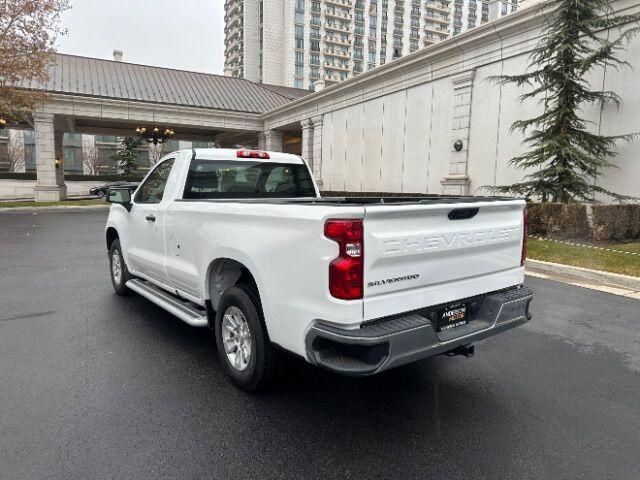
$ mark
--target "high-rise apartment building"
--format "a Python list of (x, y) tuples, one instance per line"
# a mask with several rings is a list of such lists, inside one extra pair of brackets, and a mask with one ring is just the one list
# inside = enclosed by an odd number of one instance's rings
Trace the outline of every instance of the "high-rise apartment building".
[[(486, 22), (491, 18), (491, 6), (496, 12), (493, 18), (498, 17), (503, 8), (490, 5), (498, 0), (225, 0), (225, 74), (264, 83), (311, 89), (318, 83), (330, 84), (349, 78)], [(498, 4), (505, 4), (508, 12), (517, 8), (517, 0), (500, 0)]]

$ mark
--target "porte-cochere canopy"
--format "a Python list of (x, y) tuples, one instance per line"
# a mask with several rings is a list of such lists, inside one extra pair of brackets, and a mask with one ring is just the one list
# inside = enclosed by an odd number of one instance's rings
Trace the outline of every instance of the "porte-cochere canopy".
[(256, 83), (244, 79), (62, 54), (57, 54), (50, 68), (48, 81), (43, 84), (32, 80), (23, 80), (18, 87), (44, 90), (50, 94), (48, 102), (32, 116), (31, 122), (35, 132), (35, 149), (37, 180), (35, 190), (36, 200), (58, 200), (66, 195), (63, 171), (56, 159), (63, 161), (62, 137), (65, 132), (112, 135), (134, 135), (137, 125), (170, 127), (176, 131), (175, 139), (214, 142), (221, 145), (253, 144), (279, 151), (287, 141), (285, 130), (263, 135), (263, 114), (284, 106), (311, 93), (306, 90)]

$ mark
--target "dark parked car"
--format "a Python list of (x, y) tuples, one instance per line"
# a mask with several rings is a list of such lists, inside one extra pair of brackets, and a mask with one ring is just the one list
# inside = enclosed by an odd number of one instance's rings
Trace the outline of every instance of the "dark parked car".
[(88, 191), (91, 196), (97, 196), (98, 198), (102, 198), (106, 196), (107, 192), (110, 187), (123, 186), (132, 186), (134, 187), (138, 185), (138, 183), (125, 181), (111, 181), (113, 182), (108, 182), (102, 185), (93, 187)]

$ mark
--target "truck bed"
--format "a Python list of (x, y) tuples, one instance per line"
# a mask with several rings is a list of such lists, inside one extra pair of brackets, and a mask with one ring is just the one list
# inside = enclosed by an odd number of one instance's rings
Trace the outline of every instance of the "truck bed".
[(516, 200), (516, 198), (510, 197), (486, 196), (444, 196), (434, 195), (432, 196), (408, 197), (396, 196), (362, 197), (324, 197), (318, 198), (314, 197), (300, 198), (256, 198), (252, 199), (240, 198), (216, 199), (177, 199), (174, 201), (181, 202), (223, 203), (298, 204), (303, 204), (329, 206), (333, 205), (338, 206), (360, 206), (382, 204), (396, 205), (429, 204), (450, 204), (459, 203), (463, 204), (489, 202), (503, 202)]

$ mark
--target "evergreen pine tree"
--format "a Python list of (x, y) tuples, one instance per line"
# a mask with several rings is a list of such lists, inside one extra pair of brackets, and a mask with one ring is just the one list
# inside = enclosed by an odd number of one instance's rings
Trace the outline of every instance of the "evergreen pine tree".
[(575, 201), (592, 201), (597, 193), (622, 200), (627, 198), (595, 184), (595, 179), (606, 168), (615, 166), (611, 161), (616, 155), (615, 146), (618, 141), (632, 141), (637, 134), (600, 135), (588, 127), (593, 123), (581, 117), (583, 107), (589, 104), (620, 104), (620, 98), (615, 92), (593, 89), (586, 79), (588, 73), (597, 68), (617, 68), (631, 66), (619, 58), (619, 54), (639, 31), (640, 14), (615, 16), (609, 0), (548, 0), (545, 7), (555, 9), (550, 20), (543, 28), (540, 41), (530, 57), (530, 72), (519, 75), (505, 75), (491, 78), (500, 84), (514, 84), (532, 88), (519, 99), (538, 99), (545, 111), (535, 118), (515, 122), (510, 129), (522, 131), (531, 150), (509, 161), (517, 168), (536, 168), (535, 172), (525, 176), (523, 182), (507, 186), (491, 187), (495, 191), (563, 203)]
[(119, 168), (123, 174), (128, 175), (137, 169), (138, 164), (135, 150), (141, 143), (140, 139), (129, 137), (122, 137), (118, 148), (115, 154), (111, 158), (117, 162)]

